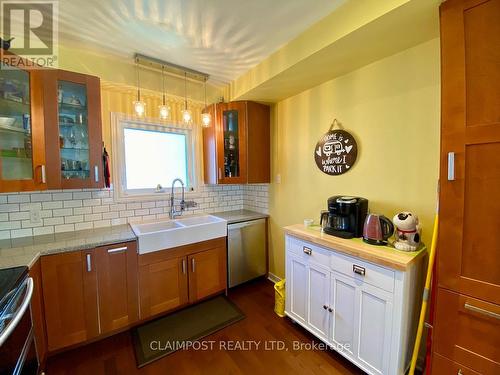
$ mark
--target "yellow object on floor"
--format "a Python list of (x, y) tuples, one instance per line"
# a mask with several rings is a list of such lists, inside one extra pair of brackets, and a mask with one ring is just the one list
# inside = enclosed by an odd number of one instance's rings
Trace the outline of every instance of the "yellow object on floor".
[(275, 291), (275, 308), (274, 310), (277, 315), (281, 317), (285, 317), (285, 279), (275, 283), (274, 287)]

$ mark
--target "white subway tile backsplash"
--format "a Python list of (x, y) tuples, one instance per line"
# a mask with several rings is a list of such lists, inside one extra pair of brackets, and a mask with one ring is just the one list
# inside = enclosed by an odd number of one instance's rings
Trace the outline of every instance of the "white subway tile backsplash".
[(52, 194), (52, 200), (56, 201), (59, 200), (69, 200), (73, 199), (73, 194), (70, 192), (64, 192), (60, 193), (56, 193)]
[(11, 238), (16, 238), (32, 236), (34, 234), (32, 234), (33, 232), (31, 228), (27, 228), (29, 229), (22, 229), (12, 230), (11, 233)]
[(56, 217), (66, 216), (73, 215), (73, 209), (71, 208), (64, 208), (62, 209), (57, 209), (53, 210), (53, 216)]
[[(113, 192), (109, 190), (86, 189), (34, 192), (26, 194), (0, 194), (0, 239), (32, 235), (40, 235), (66, 231), (90, 229), (105, 226), (118, 225), (158, 219), (169, 219), (169, 194), (163, 195), (154, 201), (119, 203), (113, 201)], [(205, 212), (209, 213), (219, 211), (235, 210), (245, 208), (265, 213), (268, 211), (268, 184), (256, 184), (254, 185), (226, 185), (222, 186), (212, 185), (201, 186), (196, 192), (186, 192), (186, 199), (193, 200), (198, 203), (197, 207), (186, 210), (185, 215)], [(35, 224), (30, 223), (30, 210), (40, 210), (41, 223)]]
[(7, 202), (10, 203), (26, 203), (30, 202), (30, 197), (29, 195), (25, 195), (18, 194), (14, 195), (8, 195), (7, 198)]
[(43, 222), (44, 226), (51, 226), (64, 224), (64, 218), (62, 217), (55, 217), (53, 218), (49, 218), (43, 219)]
[(75, 230), (85, 230), (92, 229), (93, 227), (93, 223), (91, 222), (85, 222), (81, 223), (75, 223)]
[(52, 226), (45, 226), (43, 227), (33, 228), (33, 234), (34, 236), (41, 235), (45, 235), (54, 233), (54, 227)]
[(92, 193), (90, 192), (73, 192), (73, 199), (90, 199), (92, 197)]
[(71, 208), (82, 207), (83, 205), (83, 201), (79, 199), (73, 199), (75, 200), (64, 201), (63, 204), (64, 208)]
[(65, 232), (74, 231), (75, 229), (75, 228), (74, 224), (66, 224), (62, 225), (56, 225), (54, 229), (55, 229), (55, 233)]
[(31, 202), (38, 202), (51, 201), (52, 199), (52, 194), (48, 193), (39, 193), (35, 194), (31, 194), (30, 196), (31, 198)]

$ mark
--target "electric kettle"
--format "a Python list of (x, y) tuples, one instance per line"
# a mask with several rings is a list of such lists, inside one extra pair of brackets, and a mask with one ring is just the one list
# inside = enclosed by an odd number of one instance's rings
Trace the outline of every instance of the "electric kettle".
[(386, 217), (382, 215), (374, 214), (368, 214), (365, 220), (363, 231), (363, 240), (369, 244), (378, 245), (386, 245), (389, 237), (391, 237), (394, 231), (394, 226), (392, 222)]

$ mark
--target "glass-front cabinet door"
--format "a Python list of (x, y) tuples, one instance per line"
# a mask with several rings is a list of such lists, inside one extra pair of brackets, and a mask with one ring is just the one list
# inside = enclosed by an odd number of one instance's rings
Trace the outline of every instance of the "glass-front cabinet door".
[(222, 103), (218, 104), (218, 114), (219, 118), (217, 122), (218, 130), (218, 183), (232, 184), (233, 183), (242, 183), (246, 182), (246, 107), (245, 102), (233, 102), (229, 103)]
[(43, 109), (41, 83), (41, 76), (39, 70), (27, 71), (0, 63), (0, 192), (7, 192), (45, 189), (45, 153), (44, 148)]
[(102, 139), (100, 119), (100, 84), (97, 78), (71, 72), (59, 71), (47, 75), (48, 85), (46, 92), (51, 110), (46, 112), (46, 121), (50, 127), (46, 135), (47, 143), (52, 146), (48, 151), (47, 159), (52, 167), (48, 175), (48, 188), (83, 188), (102, 187)]

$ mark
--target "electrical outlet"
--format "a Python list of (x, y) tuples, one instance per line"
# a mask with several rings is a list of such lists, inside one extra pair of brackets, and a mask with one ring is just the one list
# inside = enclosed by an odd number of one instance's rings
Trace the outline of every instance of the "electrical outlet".
[(41, 213), (39, 209), (37, 208), (32, 207), (30, 210), (30, 223), (33, 224), (40, 224), (41, 222)]

